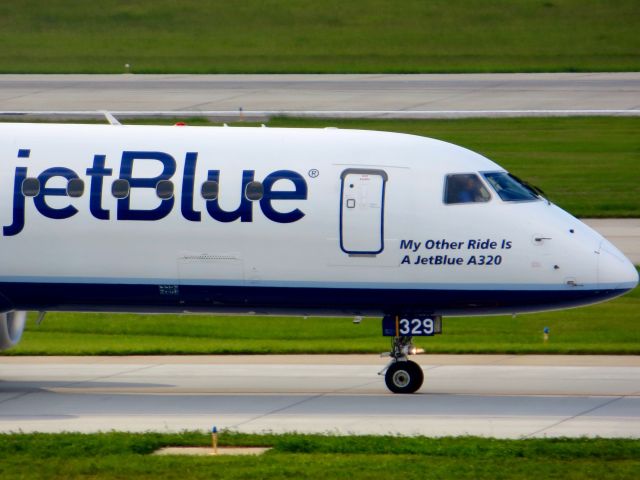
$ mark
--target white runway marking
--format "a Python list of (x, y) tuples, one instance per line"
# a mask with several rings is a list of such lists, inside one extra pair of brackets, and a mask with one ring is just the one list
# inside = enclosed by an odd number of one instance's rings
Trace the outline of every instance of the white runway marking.
[(388, 393), (381, 378), (376, 375), (384, 361), (373, 356), (307, 356), (241, 357), (80, 357), (0, 357), (0, 431), (102, 431), (107, 430), (148, 431), (208, 430), (212, 425), (244, 432), (287, 431), (369, 434), (476, 435), (509, 438), (567, 436), (640, 437), (640, 357), (432, 356), (419, 357), (425, 371), (425, 385), (417, 395), (399, 396)]

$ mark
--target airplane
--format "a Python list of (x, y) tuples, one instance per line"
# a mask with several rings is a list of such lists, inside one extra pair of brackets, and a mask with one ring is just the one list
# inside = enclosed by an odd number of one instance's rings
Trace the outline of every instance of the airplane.
[(0, 123), (0, 225), (0, 350), (19, 343), (28, 311), (173, 312), (364, 316), (382, 317), (382, 334), (391, 338), (390, 362), (383, 371), (388, 389), (395, 393), (414, 393), (423, 385), (423, 371), (409, 356), (417, 352), (412, 337), (441, 334), (443, 317), (528, 313), (587, 305), (619, 296), (638, 285), (638, 273), (628, 258), (598, 233), (546, 199), (542, 193), (483, 156), (453, 144), (414, 135), (362, 130), (237, 127), (133, 126), (109, 125)]

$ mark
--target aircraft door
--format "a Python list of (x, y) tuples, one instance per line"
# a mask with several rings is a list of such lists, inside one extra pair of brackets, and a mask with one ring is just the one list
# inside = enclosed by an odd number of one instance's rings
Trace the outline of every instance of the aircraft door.
[(349, 254), (374, 255), (382, 252), (384, 248), (384, 214), (385, 186), (388, 178), (386, 172), (379, 170), (354, 168), (343, 171), (341, 175), (340, 239), (341, 250)]

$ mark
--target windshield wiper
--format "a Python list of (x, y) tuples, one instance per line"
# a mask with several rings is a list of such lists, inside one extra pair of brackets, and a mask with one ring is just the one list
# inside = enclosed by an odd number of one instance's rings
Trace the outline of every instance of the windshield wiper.
[(525, 181), (510, 173), (508, 175), (519, 183), (532, 193), (537, 196), (546, 196), (545, 192), (540, 188), (530, 183)]

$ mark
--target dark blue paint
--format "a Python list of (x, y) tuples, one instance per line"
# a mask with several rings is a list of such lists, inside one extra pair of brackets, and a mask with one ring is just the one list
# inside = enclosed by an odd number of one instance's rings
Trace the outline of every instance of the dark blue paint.
[[(148, 188), (155, 189), (159, 181), (164, 180), (169, 180), (174, 174), (176, 170), (176, 163), (174, 158), (166, 153), (158, 152), (123, 151), (119, 178), (128, 181), (132, 191), (137, 188)], [(166, 217), (171, 211), (173, 207), (175, 199), (174, 197), (160, 201), (158, 207), (148, 210), (132, 209), (130, 205), (131, 195), (118, 200), (117, 207), (117, 220), (155, 221)], [(136, 178), (132, 176), (133, 167), (135, 161), (152, 161), (162, 163), (163, 167), (162, 173), (156, 177), (148, 178)]]
[[(264, 193), (263, 197), (260, 201), (260, 205), (263, 213), (268, 219), (278, 223), (290, 223), (298, 221), (306, 215), (298, 208), (288, 212), (279, 212), (270, 204), (274, 200), (306, 200), (308, 192), (306, 182), (302, 176), (296, 172), (287, 170), (279, 170), (268, 175), (263, 181)], [(294, 184), (295, 191), (273, 191), (273, 185), (280, 180), (288, 180)]]
[[(239, 219), (243, 222), (252, 222), (252, 202), (246, 198), (245, 192), (248, 184), (254, 180), (254, 170), (243, 170), (241, 190), (242, 193), (239, 207), (233, 211), (226, 211), (221, 208), (219, 204), (219, 196), (215, 199), (206, 201), (206, 207), (209, 214), (215, 220), (226, 223)], [(214, 181), (220, 184), (220, 170), (209, 170), (207, 177), (208, 181)]]
[(185, 157), (185, 162), (183, 174), (183, 182), (181, 200), (181, 212), (184, 218), (190, 221), (197, 222), (201, 222), (201, 212), (195, 211), (193, 207), (194, 185), (198, 153), (194, 152), (188, 152)]
[(110, 216), (110, 212), (102, 207), (102, 197), (104, 177), (112, 175), (112, 169), (105, 167), (106, 155), (94, 155), (93, 167), (86, 169), (86, 174), (91, 178), (90, 191), (90, 212), (96, 219), (105, 220), (109, 220)]
[(0, 308), (4, 311), (12, 309), (26, 310), (179, 312), (184, 310), (218, 312), (248, 312), (267, 313), (272, 312), (338, 314), (367, 314), (372, 315), (395, 314), (450, 315), (492, 314), (537, 311), (554, 308), (566, 308), (602, 301), (623, 294), (625, 289), (593, 290), (574, 289), (545, 291), (535, 290), (443, 290), (316, 288), (237, 286), (175, 286), (159, 285), (56, 283), (0, 283)]
[(64, 178), (68, 181), (79, 177), (74, 171), (64, 167), (53, 167), (43, 171), (37, 178), (40, 183), (40, 191), (38, 195), (34, 197), (34, 204), (38, 211), (44, 216), (55, 220), (66, 219), (71, 217), (78, 213), (77, 209), (70, 204), (62, 208), (54, 208), (48, 205), (46, 199), (47, 196), (68, 196), (66, 188), (59, 188), (47, 187), (47, 183), (51, 178), (58, 177)]
[(25, 221), (25, 197), (22, 192), (22, 184), (27, 176), (27, 167), (17, 167), (15, 171), (14, 181), (13, 206), (13, 217), (12, 224), (3, 227), (3, 236), (13, 236), (18, 234), (23, 230)]
[[(225, 223), (239, 220), (243, 222), (253, 222), (253, 203), (259, 203), (264, 216), (270, 221), (283, 224), (299, 221), (306, 215), (300, 208), (286, 207), (285, 200), (306, 200), (308, 196), (308, 186), (302, 175), (291, 170), (277, 170), (268, 175), (263, 182), (263, 195), (259, 202), (251, 202), (246, 195), (247, 185), (254, 181), (255, 170), (242, 170), (240, 205), (235, 210), (229, 211), (221, 209), (218, 198), (206, 201), (206, 209), (211, 219)], [(167, 217), (172, 211), (178, 195), (182, 217), (191, 222), (202, 222), (202, 213), (194, 209), (195, 182), (198, 152), (186, 152), (182, 180), (182, 190), (170, 198), (158, 199), (158, 204), (146, 209), (132, 208), (131, 195), (117, 199), (116, 219), (131, 221), (156, 221)], [(167, 153), (155, 151), (122, 151), (119, 175), (116, 181), (126, 182), (131, 193), (138, 189), (156, 189), (159, 182), (168, 181), (175, 175), (177, 166), (174, 157)], [(54, 208), (47, 203), (47, 196), (68, 196), (67, 187), (48, 187), (46, 182), (55, 177), (63, 177), (68, 181), (80, 178), (76, 172), (68, 168), (57, 166), (46, 169), (38, 175), (40, 190), (33, 200), (38, 213), (48, 218), (59, 220), (67, 219), (79, 213), (75, 205), (68, 204), (60, 208)], [(106, 177), (113, 176), (113, 169), (105, 167), (106, 154), (94, 154), (92, 166), (85, 170), (90, 182), (89, 195), (89, 209), (93, 217), (99, 220), (110, 220), (111, 213), (102, 203)], [(3, 236), (14, 236), (23, 231), (25, 226), (26, 199), (22, 189), (24, 180), (28, 177), (26, 166), (16, 167), (13, 185), (12, 224), (3, 226)], [(157, 162), (163, 167), (161, 173), (154, 177), (133, 177), (134, 164)], [(221, 170), (207, 170), (208, 181), (220, 182)], [(282, 190), (277, 187), (279, 181), (292, 182), (294, 189)], [(18, 158), (29, 158), (30, 149), (18, 149)]]

